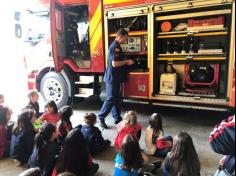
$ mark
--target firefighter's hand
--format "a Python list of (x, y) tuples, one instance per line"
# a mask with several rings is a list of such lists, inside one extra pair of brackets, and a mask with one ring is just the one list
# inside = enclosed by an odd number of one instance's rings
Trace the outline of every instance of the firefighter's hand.
[(132, 60), (131, 59), (127, 59), (129, 60), (125, 60), (127, 61), (127, 65), (130, 66), (136, 63)]

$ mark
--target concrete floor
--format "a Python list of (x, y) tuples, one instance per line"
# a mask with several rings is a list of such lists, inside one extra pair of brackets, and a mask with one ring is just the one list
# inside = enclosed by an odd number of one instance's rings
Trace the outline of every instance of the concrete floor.
[[(143, 124), (144, 130), (148, 125), (148, 119), (150, 115), (154, 112), (159, 112), (163, 114), (163, 120), (165, 133), (174, 136), (180, 131), (187, 131), (192, 137), (200, 159), (202, 168), (201, 172), (203, 176), (212, 176), (216, 169), (220, 159), (222, 156), (217, 154), (212, 151), (207, 141), (210, 133), (215, 124), (219, 123), (222, 119), (227, 117), (229, 115), (226, 113), (214, 112), (195, 110), (186, 110), (170, 108), (151, 107), (146, 105), (128, 104), (122, 104), (122, 112), (129, 110), (134, 110), (138, 112), (138, 118), (139, 122)], [(100, 166), (98, 176), (109, 176), (113, 175), (114, 160), (116, 153), (114, 147), (112, 147), (106, 151), (95, 158), (95, 162), (98, 162)], [(83, 123), (83, 115), (87, 112), (92, 112), (97, 114), (101, 105), (99, 102), (91, 101), (87, 101), (76, 105), (73, 117), (71, 119), (74, 126)], [(0, 176), (16, 176), (22, 172), (23, 168), (16, 167), (12, 160), (6, 159), (8, 160), (0, 160)], [(107, 124), (112, 128), (108, 130), (102, 130), (104, 137), (114, 141), (117, 133), (115, 126), (113, 123), (113, 119), (109, 116), (107, 119)], [(140, 143), (141, 147), (145, 149), (144, 138), (144, 131)]]

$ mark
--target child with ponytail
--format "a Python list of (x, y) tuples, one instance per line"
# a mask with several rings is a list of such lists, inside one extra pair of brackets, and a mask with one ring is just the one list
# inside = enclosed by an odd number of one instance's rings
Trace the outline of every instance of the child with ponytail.
[(60, 120), (57, 124), (57, 131), (58, 137), (57, 137), (59, 145), (60, 144), (62, 144), (65, 138), (69, 132), (73, 129), (72, 124), (70, 120), (70, 119), (73, 114), (73, 110), (71, 106), (66, 106), (62, 107), (59, 111)]
[(49, 123), (44, 123), (40, 129), (40, 132), (36, 135), (35, 140), (35, 146), (32, 154), (28, 162), (28, 166), (31, 168), (39, 167), (42, 173), (42, 176), (51, 176), (55, 165), (55, 158), (59, 151), (59, 149), (58, 145), (55, 140), (56, 138), (56, 129), (54, 125)]
[(158, 157), (166, 157), (168, 152), (170, 152), (171, 149), (173, 144), (173, 138), (170, 136), (165, 136), (164, 133), (162, 121), (162, 115), (157, 113), (153, 113), (149, 120), (149, 127), (146, 129), (145, 134), (145, 142), (147, 150), (147, 153), (150, 155)]

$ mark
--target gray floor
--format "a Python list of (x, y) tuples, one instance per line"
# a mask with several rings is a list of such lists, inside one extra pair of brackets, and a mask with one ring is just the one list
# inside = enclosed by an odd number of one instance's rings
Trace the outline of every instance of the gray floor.
[[(163, 120), (165, 133), (174, 136), (180, 131), (187, 131), (192, 137), (198, 153), (201, 162), (202, 168), (202, 176), (212, 176), (217, 167), (219, 161), (221, 157), (212, 151), (207, 141), (210, 133), (214, 125), (220, 122), (222, 118), (229, 116), (225, 113), (215, 112), (211, 112), (195, 110), (186, 110), (169, 108), (152, 107), (144, 105), (124, 104), (122, 107), (122, 112), (129, 110), (134, 110), (138, 112), (138, 117), (139, 121), (143, 124), (144, 130), (148, 124), (148, 119), (150, 115), (154, 112), (159, 112), (163, 114)], [(113, 146), (109, 149), (95, 158), (95, 161), (99, 163), (100, 167), (99, 173), (96, 175), (101, 176), (109, 176), (113, 175), (114, 160), (116, 152)], [(91, 101), (86, 101), (78, 104), (75, 108), (74, 114), (72, 118), (72, 122), (75, 127), (78, 124), (83, 123), (83, 115), (87, 112), (92, 112), (97, 114), (101, 105), (97, 102)], [(16, 167), (14, 163), (10, 160), (0, 160), (0, 176), (17, 176), (21, 171), (22, 173), (22, 168)], [(117, 132), (115, 126), (111, 117), (110, 116), (107, 118), (107, 122), (111, 129), (102, 131), (104, 136), (112, 141), (114, 141)], [(140, 142), (141, 147), (144, 148), (144, 134)]]

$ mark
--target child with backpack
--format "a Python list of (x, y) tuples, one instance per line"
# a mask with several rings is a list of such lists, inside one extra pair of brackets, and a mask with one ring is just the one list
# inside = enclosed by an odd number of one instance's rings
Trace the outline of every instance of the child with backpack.
[(66, 106), (62, 107), (59, 111), (60, 120), (57, 124), (57, 132), (58, 136), (57, 139), (59, 144), (62, 144), (65, 138), (69, 132), (73, 129), (72, 124), (70, 120), (70, 119), (73, 114), (73, 110), (71, 106)]
[(173, 138), (170, 136), (164, 136), (164, 132), (162, 123), (162, 119), (161, 114), (154, 113), (150, 118), (149, 121), (149, 126), (146, 130), (145, 135), (145, 142), (147, 150), (147, 153), (150, 155), (158, 157), (166, 157), (167, 153), (171, 150), (173, 143)]
[(117, 125), (118, 133), (118, 134), (115, 140), (115, 146), (118, 151), (119, 151), (124, 138), (127, 134), (133, 135), (134, 136), (139, 140), (141, 137), (141, 133), (142, 127), (140, 123), (138, 123), (137, 118), (137, 113), (134, 111), (127, 111), (129, 112), (125, 113), (123, 121), (122, 121)]
[(95, 127), (96, 121), (97, 123), (97, 118), (95, 114), (91, 113), (84, 115), (84, 120), (86, 125), (82, 126), (81, 131), (83, 133), (84, 137), (87, 142), (89, 149), (90, 152), (93, 156), (103, 151), (111, 145), (111, 141), (107, 140), (104, 139), (100, 130), (98, 129), (100, 128)]
[(0, 159), (9, 155), (9, 147), (10, 141), (8, 140), (7, 131), (7, 122), (10, 120), (11, 116), (10, 110), (6, 107), (0, 107)]
[(199, 158), (193, 143), (193, 141), (191, 137), (188, 133), (184, 132), (180, 132), (175, 138), (172, 150), (168, 153), (163, 170), (163, 175), (166, 176), (194, 176), (200, 176), (200, 172), (201, 168)]
[(56, 156), (59, 152), (59, 147), (55, 139), (56, 139), (57, 135), (56, 134), (56, 129), (54, 125), (49, 123), (46, 123), (42, 125), (39, 132), (35, 137), (35, 146), (33, 152), (30, 157), (28, 162), (28, 166), (31, 168), (39, 167), (43, 176), (51, 176), (53, 171), (54, 166), (55, 168)]
[(30, 109), (25, 109), (21, 111), (22, 112), (18, 115), (18, 119), (13, 128), (11, 143), (10, 151), (10, 155), (12, 159), (15, 159), (16, 163), (20, 166), (27, 163), (31, 154), (32, 154), (33, 149), (34, 145), (34, 138), (36, 133), (33, 124), (34, 124), (36, 119), (36, 112)]

